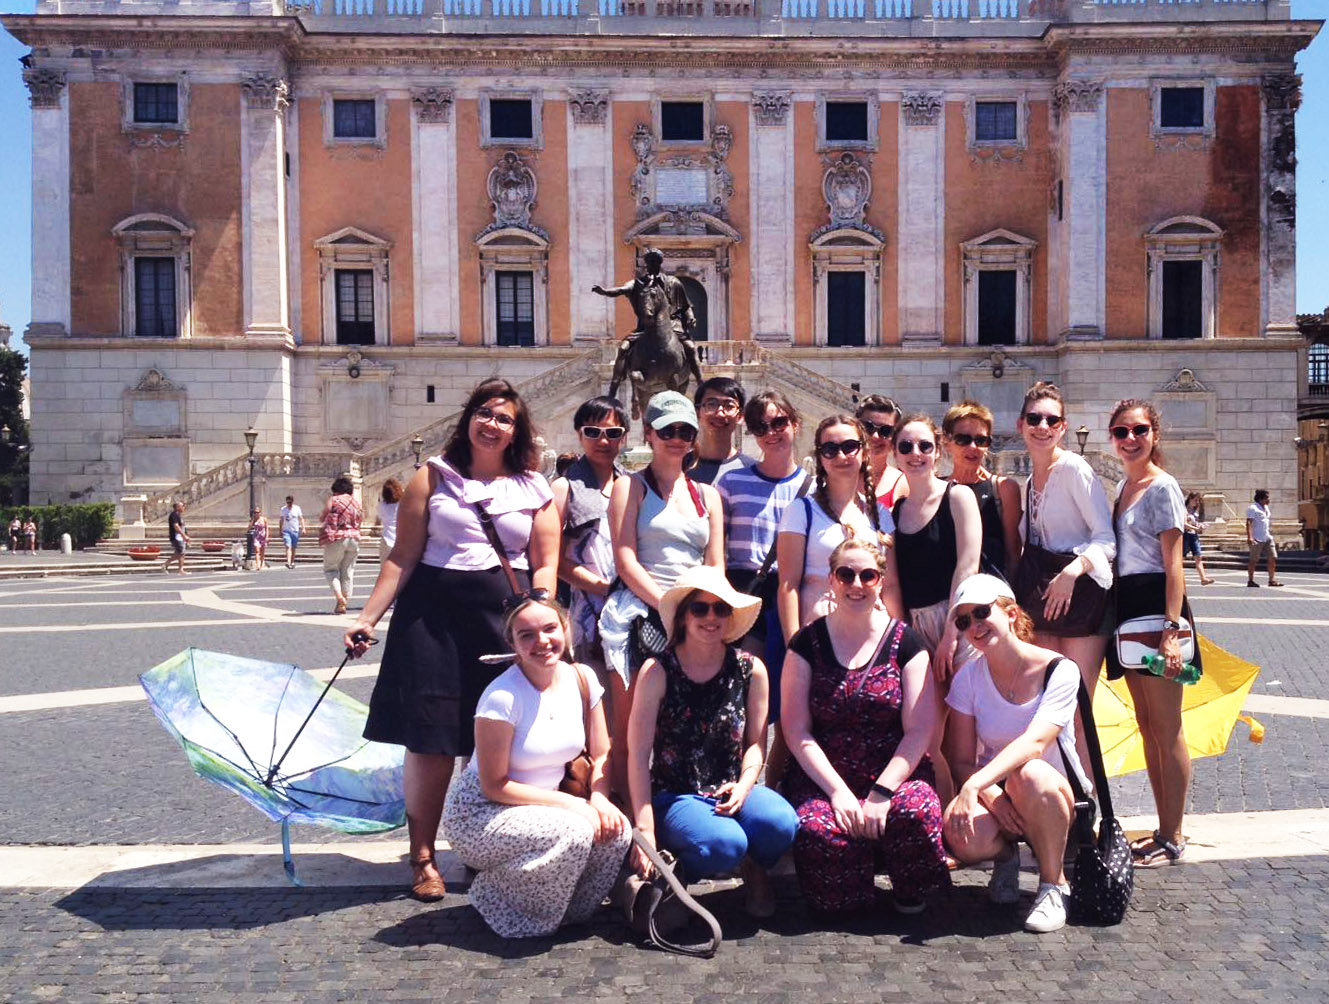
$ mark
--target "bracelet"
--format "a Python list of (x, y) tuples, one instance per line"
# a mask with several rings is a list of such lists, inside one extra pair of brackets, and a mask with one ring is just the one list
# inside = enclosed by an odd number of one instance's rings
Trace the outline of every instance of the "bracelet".
[(759, 764), (757, 765), (749, 765), (742, 768), (740, 772), (740, 779), (748, 770), (753, 770), (759, 773), (763, 765)]
[(884, 797), (889, 800), (895, 797), (896, 791), (878, 782), (874, 782), (871, 787), (871, 791)]

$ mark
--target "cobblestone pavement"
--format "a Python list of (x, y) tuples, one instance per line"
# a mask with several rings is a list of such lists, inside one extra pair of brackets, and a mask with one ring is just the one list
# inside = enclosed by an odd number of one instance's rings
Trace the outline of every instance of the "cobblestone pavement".
[[(959, 873), (955, 891), (920, 918), (898, 918), (883, 891), (881, 911), (835, 927), (805, 915), (793, 878), (782, 881), (780, 916), (758, 928), (741, 911), (741, 892), (723, 886), (705, 894), (727, 932), (725, 945), (714, 961), (684, 960), (640, 949), (606, 913), (590, 928), (532, 942), (505, 942), (491, 935), (459, 894), (432, 908), (407, 900), (393, 887), (295, 889), (254, 883), (254, 888), (14, 888), (0, 874), (0, 1001), (317, 1001), (364, 1000), (497, 1001), (639, 996), (661, 1001), (706, 1001), (1062, 1000), (1087, 993), (1105, 1001), (1160, 996), (1182, 1001), (1329, 999), (1328, 911), (1321, 906), (1329, 856), (1214, 861), (1140, 874), (1130, 916), (1115, 929), (1070, 926), (1050, 936), (1029, 935), (1019, 928), (1031, 894), (1014, 910), (987, 905), (981, 870)], [(244, 803), (193, 777), (174, 743), (131, 689), (139, 673), (190, 644), (317, 668), (337, 664), (339, 624), (318, 570), (0, 582), (0, 734), (0, 845), (273, 842), (277, 830)], [(1285, 590), (1245, 590), (1243, 572), (1224, 572), (1217, 586), (1191, 589), (1202, 631), (1220, 645), (1264, 666), (1255, 694), (1329, 700), (1321, 669), (1329, 635), (1329, 578), (1289, 574)], [(1290, 701), (1258, 716), (1269, 731), (1262, 746), (1249, 743), (1240, 724), (1227, 755), (1197, 762), (1191, 809), (1207, 813), (1326, 807), (1329, 790), (1319, 767), (1329, 721)], [(1113, 784), (1120, 813), (1148, 814), (1153, 806), (1142, 774)], [(364, 700), (373, 681), (362, 676), (342, 688)], [(323, 830), (296, 829), (297, 842), (337, 839)], [(27, 695), (23, 711), (5, 707), (14, 695)], [(401, 842), (400, 833), (372, 839)]]

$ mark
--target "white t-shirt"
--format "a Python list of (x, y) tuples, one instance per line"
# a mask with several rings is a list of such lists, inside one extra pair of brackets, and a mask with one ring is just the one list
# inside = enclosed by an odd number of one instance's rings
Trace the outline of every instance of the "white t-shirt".
[[(784, 509), (778, 532), (795, 534), (806, 537), (804, 567), (806, 575), (829, 577), (829, 559), (831, 554), (846, 538), (845, 525), (832, 519), (810, 493), (790, 504)], [(877, 543), (867, 516), (855, 508), (848, 523), (858, 537)], [(877, 502), (877, 509), (880, 531), (884, 533), (894, 533), (895, 525), (891, 514), (884, 504)]]
[(1253, 502), (1246, 511), (1246, 519), (1251, 522), (1251, 538), (1257, 542), (1264, 542), (1270, 540), (1270, 511), (1268, 507)]
[[(530, 784), (548, 790), (556, 790), (563, 779), (566, 764), (583, 750), (586, 744), (581, 693), (573, 666), (561, 662), (555, 680), (546, 691), (537, 690), (517, 665), (512, 665), (486, 688), (477, 705), (476, 717), (508, 722), (515, 730), (509, 755), (508, 777), (515, 782)], [(592, 708), (601, 700), (603, 689), (591, 672), (586, 675)], [(478, 771), (479, 750), (470, 763), (469, 770)]]
[(947, 696), (947, 704), (958, 712), (975, 718), (977, 737), (977, 766), (982, 767), (1013, 741), (1025, 732), (1034, 720), (1049, 722), (1061, 728), (1056, 742), (1044, 750), (1043, 759), (1065, 776), (1065, 766), (1059, 746), (1075, 770), (1085, 791), (1090, 791), (1093, 785), (1084, 774), (1076, 751), (1075, 722), (1080, 675), (1077, 665), (1069, 659), (1062, 659), (1053, 671), (1045, 690), (1035, 698), (1023, 704), (1013, 704), (1004, 698), (993, 683), (986, 657), (981, 654), (965, 664), (956, 675)]
[(390, 549), (395, 543), (395, 536), (397, 523), (399, 503), (379, 502), (378, 513), (382, 528), (381, 533), (384, 544)]
[(301, 529), (301, 523), (303, 519), (303, 512), (299, 505), (293, 503), (290, 507), (283, 506), (280, 511), (281, 528), (283, 532), (292, 532), (299, 533)]

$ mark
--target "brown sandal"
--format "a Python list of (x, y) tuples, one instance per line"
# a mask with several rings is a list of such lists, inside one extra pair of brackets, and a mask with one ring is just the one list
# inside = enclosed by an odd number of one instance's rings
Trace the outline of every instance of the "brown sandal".
[[(412, 861), (413, 881), (411, 888), (411, 896), (420, 902), (436, 902), (443, 899), (446, 894), (445, 884), (441, 876), (437, 873), (434, 855), (428, 857)], [(431, 875), (426, 873), (425, 869), (430, 866), (435, 866), (435, 873)]]

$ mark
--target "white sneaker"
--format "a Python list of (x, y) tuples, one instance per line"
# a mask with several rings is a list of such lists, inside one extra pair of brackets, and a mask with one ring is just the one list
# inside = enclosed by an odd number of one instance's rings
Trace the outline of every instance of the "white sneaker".
[(1012, 846), (1010, 856), (1004, 860), (999, 859), (994, 861), (988, 885), (989, 900), (994, 904), (1009, 905), (1017, 903), (1020, 897), (1019, 877), (1020, 873), (1020, 857), (1018, 847)]
[(1067, 921), (1066, 898), (1069, 894), (1069, 886), (1061, 886), (1051, 883), (1040, 883), (1032, 908), (1025, 921), (1025, 930), (1037, 933), (1049, 933), (1064, 927)]

